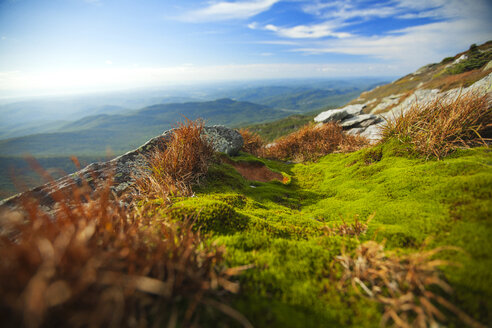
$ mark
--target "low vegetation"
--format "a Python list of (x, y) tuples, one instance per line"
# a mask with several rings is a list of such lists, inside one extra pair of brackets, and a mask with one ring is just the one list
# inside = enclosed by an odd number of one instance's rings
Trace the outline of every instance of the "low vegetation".
[(420, 153), (427, 157), (433, 156), (440, 159), (459, 148), (486, 144), (491, 141), (492, 107), (488, 95), (462, 94), (452, 99), (442, 99), (438, 98), (433, 102), (415, 105), (398, 117), (388, 120), (383, 130), (383, 142), (393, 138), (412, 145)]
[(266, 143), (265, 142), (261, 136), (254, 132), (252, 132), (248, 129), (243, 128), (239, 130), (239, 132), (243, 138), (244, 143), (242, 149), (245, 152), (256, 156), (260, 156), (262, 150)]
[(142, 196), (147, 198), (156, 197), (164, 197), (191, 196), (192, 192), (191, 186), (198, 182), (201, 177), (207, 172), (208, 166), (214, 153), (211, 145), (202, 135), (204, 121), (191, 121), (187, 119), (186, 123), (178, 123), (165, 147), (165, 151), (159, 151), (155, 152), (150, 160), (150, 165), (149, 172), (145, 172), (142, 178), (138, 180), (138, 193)]
[(458, 74), (480, 68), (486, 65), (490, 61), (492, 60), (492, 51), (481, 51), (476, 44), (472, 44), (467, 54), (465, 59), (457, 63), (446, 69), (446, 74)]
[(258, 134), (261, 138), (268, 142), (271, 142), (279, 138), (296, 131), (300, 128), (313, 121), (314, 118), (319, 111), (317, 111), (316, 114), (298, 114), (289, 116), (285, 118), (279, 120), (266, 123), (251, 125), (246, 126), (245, 128), (252, 133)]
[[(61, 198), (58, 212), (46, 214), (34, 204), (24, 204), (27, 214), (11, 213), (2, 218), (0, 245), (0, 293), (7, 296), (1, 300), (0, 314), (15, 326), (22, 324), (33, 327), (69, 324), (99, 326), (160, 326), (329, 327), (431, 327), (437, 325), (483, 327), (492, 320), (491, 234), (492, 196), (491, 152), (486, 146), (485, 128), (490, 122), (490, 107), (484, 97), (463, 96), (451, 102), (439, 102), (410, 110), (401, 118), (388, 122), (383, 142), (369, 147), (365, 139), (345, 135), (337, 124), (309, 125), (267, 147), (258, 135), (242, 129), (246, 151), (234, 157), (214, 156), (207, 142), (200, 135), (203, 123), (191, 122), (178, 126), (166, 149), (152, 159), (148, 177), (139, 182), (139, 198), (131, 206), (125, 207), (111, 198), (108, 187), (86, 203), (78, 190), (74, 190), (73, 199)], [(234, 168), (245, 164), (268, 169), (283, 178), (264, 181), (249, 180)]]
[(338, 124), (332, 123), (319, 125), (309, 124), (301, 128), (297, 131), (276, 140), (271, 144), (264, 148), (261, 155), (267, 158), (282, 160), (291, 160), (297, 162), (310, 161), (315, 160), (325, 155), (335, 152), (349, 152), (359, 149), (368, 144), (366, 139), (358, 136), (346, 135)]
[(446, 316), (438, 309), (439, 305), (457, 315), (461, 321), (471, 327), (485, 327), (471, 318), (437, 292), (433, 292), (432, 287), (437, 287), (442, 292), (451, 293), (452, 289), (441, 277), (439, 267), (452, 264), (448, 261), (437, 260), (432, 257), (445, 249), (460, 250), (452, 247), (443, 247), (402, 256), (389, 255), (385, 253), (382, 245), (373, 241), (368, 241), (361, 244), (356, 250), (354, 256), (343, 254), (337, 258), (345, 270), (341, 283), (349, 281), (354, 289), (359, 289), (368, 297), (384, 305), (384, 312), (381, 318), (383, 327), (391, 322), (397, 327), (415, 327), (424, 328), (438, 326), (440, 322), (446, 322)]
[[(363, 93), (357, 98), (351, 101), (349, 104), (367, 104), (367, 107), (363, 110), (367, 113), (371, 112), (384, 98), (389, 97), (399, 98), (400, 103), (417, 89), (437, 89), (444, 91), (460, 87), (467, 87), (488, 75), (492, 73), (492, 68), (485, 69), (487, 65), (492, 59), (492, 40), (480, 45), (472, 45), (470, 49), (453, 57), (445, 58), (442, 62), (427, 65), (412, 73), (400, 78), (393, 82)], [(386, 112), (392, 109), (398, 102), (379, 111)], [(460, 61), (455, 63), (461, 56), (465, 56)]]
[[(57, 200), (60, 207), (54, 214), (45, 213), (35, 202), (23, 204), (24, 213), (16, 212), (2, 215), (2, 235), (0, 241), (0, 282), (2, 327), (42, 327), (65, 326), (81, 327), (124, 326), (179, 325), (187, 326), (199, 319), (199, 313), (203, 307), (224, 308), (235, 315), (235, 311), (209, 297), (219, 288), (237, 292), (237, 286), (227, 278), (235, 271), (226, 269), (221, 263), (224, 257), (224, 248), (205, 243), (199, 232), (192, 231), (192, 218), (181, 222), (158, 216), (137, 215), (110, 199), (109, 185), (98, 195), (81, 194), (81, 190), (74, 190), (73, 198), (67, 199), (61, 194)], [(87, 202), (82, 201), (84, 197), (95, 197)]]

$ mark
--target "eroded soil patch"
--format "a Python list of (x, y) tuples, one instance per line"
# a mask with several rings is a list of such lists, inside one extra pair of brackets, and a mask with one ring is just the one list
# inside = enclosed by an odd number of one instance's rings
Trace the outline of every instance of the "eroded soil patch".
[(260, 162), (254, 162), (240, 161), (236, 162), (229, 159), (223, 158), (222, 161), (234, 167), (245, 179), (254, 181), (263, 182), (269, 182), (274, 180), (283, 181), (283, 175), (277, 172), (271, 170), (264, 164)]

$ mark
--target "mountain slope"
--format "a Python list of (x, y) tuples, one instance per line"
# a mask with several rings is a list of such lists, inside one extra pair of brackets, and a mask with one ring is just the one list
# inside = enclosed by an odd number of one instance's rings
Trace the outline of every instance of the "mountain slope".
[(489, 64), (492, 59), (492, 41), (489, 41), (479, 46), (472, 45), (469, 50), (465, 51), (454, 56), (445, 58), (439, 63), (430, 64), (422, 67), (415, 72), (407, 75), (391, 83), (377, 87), (370, 91), (361, 93), (359, 97), (351, 101), (349, 104), (366, 104), (364, 112), (369, 113), (378, 114), (386, 112), (397, 106), (413, 95), (419, 90), (437, 90), (441, 92), (460, 87), (467, 87), (488, 75), (492, 72), (492, 65)]

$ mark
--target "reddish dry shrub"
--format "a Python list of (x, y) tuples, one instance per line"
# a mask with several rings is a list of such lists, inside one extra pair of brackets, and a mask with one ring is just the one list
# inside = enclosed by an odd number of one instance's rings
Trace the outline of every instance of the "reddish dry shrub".
[(177, 326), (189, 326), (198, 319), (200, 307), (215, 308), (238, 320), (245, 326), (250, 325), (243, 316), (228, 306), (208, 298), (218, 294), (213, 291), (222, 288), (235, 293), (239, 287), (227, 279), (237, 273), (241, 268), (226, 269), (221, 263), (224, 257), (224, 248), (204, 243), (199, 232), (193, 231), (191, 220), (176, 222), (164, 217), (131, 211), (117, 199), (112, 199), (111, 180), (102, 188), (93, 192), (85, 181), (83, 188), (74, 188), (70, 194), (55, 191), (56, 209), (48, 213), (41, 209), (34, 199), (24, 199), (20, 211), (0, 213), (0, 314), (3, 326), (12, 327), (88, 327), (110, 326), (115, 327)]
[(185, 124), (179, 123), (174, 130), (170, 140), (166, 145), (165, 151), (156, 151), (150, 160), (150, 174), (146, 174), (143, 179), (138, 179), (137, 186), (139, 193), (151, 198), (155, 196), (166, 198), (170, 195), (175, 195), (188, 196), (192, 194), (191, 186), (198, 181), (207, 171), (211, 159), (214, 153), (212, 146), (205, 138), (202, 134), (203, 130), (203, 120), (192, 121), (187, 119)]
[(262, 153), (262, 149), (265, 144), (265, 141), (256, 133), (252, 132), (245, 128), (239, 130), (239, 132), (243, 138), (244, 142), (242, 149), (243, 151), (251, 154), (256, 156), (260, 156)]
[(349, 282), (356, 291), (362, 290), (366, 295), (384, 306), (384, 313), (382, 317), (382, 325), (386, 325), (392, 322), (397, 327), (416, 327), (423, 328), (440, 326), (437, 322), (446, 322), (446, 317), (439, 308), (443, 308), (455, 314), (462, 322), (471, 327), (484, 327), (436, 292), (436, 287), (448, 294), (452, 292), (451, 288), (441, 277), (439, 266), (453, 264), (443, 260), (434, 259), (435, 255), (444, 250), (460, 250), (452, 247), (443, 247), (428, 251), (424, 251), (399, 257), (394, 255), (384, 253), (384, 246), (373, 241), (368, 241), (359, 246), (353, 257), (344, 253), (337, 258), (345, 271), (341, 281), (342, 286)]
[(338, 124), (332, 123), (319, 125), (309, 124), (299, 130), (284, 137), (278, 139), (272, 143), (269, 147), (265, 147), (264, 152), (264, 157), (282, 160), (291, 160), (299, 162), (305, 161), (314, 160), (333, 152), (346, 152), (358, 150), (369, 143), (365, 138), (358, 136), (346, 135)]
[(432, 102), (424, 104), (416, 104), (407, 111), (398, 117), (388, 120), (382, 130), (383, 141), (393, 138), (413, 144), (418, 152), (428, 157), (433, 156), (439, 159), (461, 147), (468, 147), (485, 143), (488, 139), (492, 122), (492, 108), (487, 95), (479, 95), (470, 93), (460, 95), (452, 99), (445, 99), (439, 98)]

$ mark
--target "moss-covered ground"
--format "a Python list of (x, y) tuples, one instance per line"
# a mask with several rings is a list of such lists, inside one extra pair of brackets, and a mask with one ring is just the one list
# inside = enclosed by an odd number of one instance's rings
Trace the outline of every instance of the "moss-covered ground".
[[(339, 285), (342, 269), (335, 259), (344, 249), (349, 252), (362, 242), (372, 240), (385, 243), (385, 248), (398, 254), (406, 254), (445, 245), (459, 246), (464, 252), (448, 251), (439, 253), (439, 257), (451, 260), (459, 265), (442, 267), (444, 278), (455, 290), (447, 299), (484, 324), (492, 322), (492, 153), (489, 149), (479, 148), (459, 151), (440, 161), (422, 159), (394, 141), (383, 144), (349, 154), (331, 154), (314, 163), (290, 164), (262, 160), (268, 167), (292, 177), (287, 185), (277, 181), (263, 183), (245, 180), (228, 164), (213, 164), (201, 186), (195, 189), (196, 197), (175, 200), (171, 210), (176, 217), (188, 214), (198, 214), (196, 225), (209, 236), (210, 241), (226, 245), (228, 266), (254, 264), (254, 268), (244, 271), (239, 277), (241, 292), (231, 298), (232, 305), (247, 317), (255, 327), (379, 327), (382, 312), (382, 307), (351, 287)], [(343, 236), (327, 232), (342, 222), (365, 221), (372, 216), (367, 232), (358, 236)], [(448, 325), (453, 328), (463, 325), (449, 312)], [(245, 154), (231, 160), (261, 160)]]

